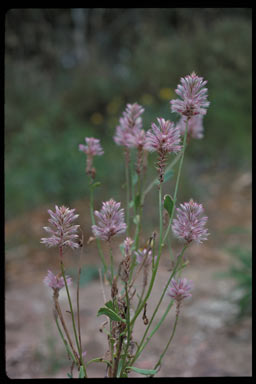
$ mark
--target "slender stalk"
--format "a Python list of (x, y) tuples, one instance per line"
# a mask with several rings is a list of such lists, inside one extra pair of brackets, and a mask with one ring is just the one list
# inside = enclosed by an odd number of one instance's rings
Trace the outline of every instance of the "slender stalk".
[(182, 166), (183, 164), (184, 157), (186, 146), (187, 135), (188, 127), (188, 121), (186, 121), (186, 127), (184, 136), (183, 147), (181, 158), (179, 165), (177, 178), (176, 181), (174, 194), (173, 199), (174, 204), (173, 205), (171, 214), (167, 229), (163, 239), (163, 241), (164, 243), (169, 232), (172, 222), (175, 209), (177, 195), (180, 179)]
[[(73, 309), (69, 291), (68, 286), (66, 280), (65, 274), (63, 260), (62, 262), (62, 257), (60, 257), (61, 261), (60, 263), (61, 265), (62, 276), (63, 276), (65, 284), (67, 294), (70, 308), (72, 320), (72, 323), (75, 337), (76, 343), (80, 358), (80, 362), (84, 369), (85, 377), (87, 377), (86, 369), (83, 360), (82, 355), (82, 351), (80, 347), (77, 335), (76, 327), (75, 322)], [(60, 247), (60, 252), (62, 255), (62, 247)]]
[(64, 344), (66, 348), (68, 354), (72, 359), (75, 364), (77, 364), (77, 361), (75, 357), (66, 340), (64, 337), (63, 333), (62, 332), (57, 318), (55, 318), (56, 323), (59, 333)]
[(110, 264), (111, 270), (111, 284), (112, 284), (114, 276), (114, 264), (113, 255), (111, 243), (111, 240), (109, 240), (108, 243), (109, 247), (110, 259), (111, 266)]
[(179, 313), (177, 313), (176, 316), (175, 321), (171, 335), (167, 344), (162, 354), (161, 354), (159, 359), (154, 368), (155, 369), (159, 366), (161, 366), (161, 362), (171, 342), (175, 333), (178, 320), (179, 316)]
[(80, 265), (78, 270), (77, 287), (77, 314), (78, 330), (78, 334), (79, 340), (80, 350), (82, 350), (81, 333), (80, 324), (80, 313), (79, 296), (79, 288), (80, 280), (81, 269)]
[(54, 300), (55, 308), (58, 314), (62, 324), (64, 330), (68, 340), (70, 346), (77, 361), (76, 362), (79, 368), (80, 365), (79, 358), (76, 351), (74, 347), (69, 333), (65, 323), (63, 315), (61, 309), (59, 305), (58, 298), (57, 294), (54, 294)]

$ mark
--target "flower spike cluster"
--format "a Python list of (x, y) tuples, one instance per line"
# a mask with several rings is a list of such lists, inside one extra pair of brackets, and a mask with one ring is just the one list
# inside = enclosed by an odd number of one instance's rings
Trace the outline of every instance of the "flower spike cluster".
[(117, 202), (111, 198), (108, 202), (103, 202), (102, 208), (99, 213), (99, 211), (94, 211), (95, 215), (98, 219), (98, 225), (92, 225), (92, 229), (94, 236), (103, 240), (108, 241), (114, 236), (122, 233), (126, 231), (126, 225), (124, 221), (124, 209), (120, 209), (121, 203)]
[(79, 144), (78, 149), (79, 147), (79, 150), (84, 152), (87, 156), (86, 163), (86, 173), (94, 178), (96, 173), (95, 168), (93, 168), (93, 157), (96, 156), (100, 156), (104, 154), (104, 152), (101, 146), (100, 141), (99, 139), (96, 139), (92, 137), (91, 138), (85, 137), (85, 141), (87, 145)]
[[(58, 274), (56, 275), (54, 275), (52, 271), (48, 270), (48, 272), (47, 276), (43, 280), (45, 284), (46, 285), (54, 290), (60, 291), (65, 285), (65, 282), (63, 277)], [(68, 276), (66, 276), (66, 279), (67, 285), (71, 285), (72, 283), (72, 278)]]
[(63, 247), (69, 247), (73, 249), (78, 248), (79, 244), (75, 241), (79, 237), (77, 231), (80, 225), (73, 225), (74, 220), (76, 220), (79, 215), (74, 213), (76, 209), (70, 209), (63, 206), (59, 207), (56, 204), (55, 208), (55, 212), (49, 209), (48, 212), (51, 217), (48, 221), (52, 224), (53, 228), (49, 227), (43, 227), (45, 231), (49, 233), (51, 236), (47, 238), (42, 238), (40, 242), (47, 246), (52, 247), (56, 246)]
[(204, 227), (208, 219), (206, 216), (201, 217), (204, 210), (202, 204), (198, 204), (191, 199), (189, 202), (185, 202), (184, 204), (180, 204), (180, 208), (177, 208), (177, 217), (173, 221), (172, 230), (175, 236), (186, 241), (188, 243), (194, 241), (200, 244), (203, 240), (207, 240), (207, 236), (209, 235), (208, 230)]
[(180, 99), (170, 100), (172, 112), (176, 112), (182, 115), (187, 117), (188, 119), (198, 114), (202, 115), (206, 115), (206, 109), (210, 104), (207, 100), (207, 88), (204, 87), (208, 81), (204, 81), (202, 77), (198, 77), (194, 72), (192, 74), (180, 79), (181, 85), (180, 83), (175, 91), (178, 96), (180, 96)]

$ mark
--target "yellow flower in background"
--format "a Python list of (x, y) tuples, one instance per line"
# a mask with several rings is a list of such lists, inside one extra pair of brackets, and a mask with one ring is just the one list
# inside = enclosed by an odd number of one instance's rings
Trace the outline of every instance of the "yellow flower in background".
[(141, 103), (145, 105), (149, 105), (153, 103), (154, 99), (153, 101), (153, 97), (152, 95), (148, 93), (144, 93), (141, 97)]
[(174, 91), (170, 88), (161, 88), (159, 92), (159, 97), (164, 100), (170, 100), (175, 96)]
[(122, 99), (120, 97), (116, 97), (107, 105), (106, 110), (107, 108), (107, 113), (110, 114), (114, 115), (115, 114), (118, 112), (120, 107), (122, 103)]
[(90, 119), (91, 121), (94, 125), (98, 125), (102, 123), (103, 121), (103, 117), (101, 113), (97, 112), (96, 112), (92, 114)]

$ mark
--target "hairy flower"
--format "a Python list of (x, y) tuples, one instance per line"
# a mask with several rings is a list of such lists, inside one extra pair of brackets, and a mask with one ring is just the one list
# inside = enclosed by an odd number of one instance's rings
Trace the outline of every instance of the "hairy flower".
[(172, 298), (179, 302), (185, 298), (191, 297), (192, 295), (190, 292), (193, 286), (192, 281), (189, 281), (185, 278), (178, 279), (176, 280), (173, 278), (172, 277), (170, 284), (169, 283), (167, 294)]
[(175, 235), (179, 238), (184, 240), (188, 243), (194, 241), (200, 244), (203, 240), (207, 240), (207, 237), (209, 234), (205, 226), (208, 218), (205, 216), (201, 217), (204, 210), (202, 204), (198, 204), (191, 199), (190, 201), (183, 204), (180, 204), (180, 208), (177, 208), (177, 217), (173, 221), (172, 230)]
[(123, 112), (123, 116), (119, 119), (119, 124), (116, 128), (116, 133), (114, 137), (114, 142), (118, 145), (129, 147), (135, 146), (131, 139), (131, 136), (142, 128), (142, 119), (140, 115), (144, 112), (144, 108), (135, 102), (134, 104), (127, 104), (125, 111)]
[(204, 87), (208, 81), (204, 81), (202, 77), (198, 77), (194, 72), (192, 74), (180, 79), (181, 84), (178, 85), (175, 91), (178, 96), (180, 96), (180, 99), (175, 99), (170, 101), (171, 105), (171, 110), (189, 118), (197, 114), (206, 115), (206, 109), (210, 104), (207, 100), (207, 88)]
[[(45, 284), (54, 290), (58, 290), (62, 289), (65, 285), (65, 283), (64, 278), (59, 274), (55, 275), (51, 272), (53, 271), (48, 270), (48, 272), (47, 276), (43, 280)], [(72, 281), (72, 278), (68, 276), (65, 276), (66, 278), (67, 285), (71, 285)]]
[(180, 141), (180, 134), (179, 129), (175, 128), (173, 123), (171, 121), (161, 118), (157, 118), (158, 123), (159, 127), (154, 123), (152, 123), (152, 129), (147, 132), (146, 137), (146, 141), (145, 148), (149, 151), (155, 151), (162, 152), (167, 154), (172, 152), (176, 153), (181, 150)]
[(49, 227), (43, 227), (45, 231), (51, 234), (51, 236), (47, 238), (42, 238), (40, 242), (50, 247), (56, 246), (63, 247), (65, 246), (74, 249), (79, 247), (79, 244), (75, 241), (78, 237), (77, 230), (79, 227), (79, 225), (73, 225), (73, 221), (80, 215), (74, 213), (75, 209), (70, 209), (63, 206), (59, 207), (56, 204), (55, 208), (55, 212), (49, 209), (48, 212), (51, 217), (48, 221), (52, 224), (53, 228)]
[[(203, 125), (202, 123), (203, 119), (203, 115), (196, 115), (191, 117), (188, 121), (188, 129), (187, 136), (192, 138), (199, 139), (203, 138)], [(176, 128), (179, 128), (181, 136), (185, 134), (186, 124), (186, 120), (187, 120), (185, 116), (182, 116), (178, 123), (176, 124)]]
[(104, 152), (100, 144), (100, 140), (98, 139), (85, 137), (85, 141), (87, 145), (79, 144), (79, 150), (84, 152), (85, 153), (89, 156), (99, 156), (104, 154)]
[(121, 203), (118, 203), (111, 199), (108, 201), (103, 203), (102, 208), (99, 213), (99, 211), (94, 211), (95, 215), (98, 219), (98, 225), (92, 225), (92, 229), (94, 236), (103, 240), (108, 241), (114, 236), (125, 232), (127, 226), (124, 221), (124, 209), (120, 209)]

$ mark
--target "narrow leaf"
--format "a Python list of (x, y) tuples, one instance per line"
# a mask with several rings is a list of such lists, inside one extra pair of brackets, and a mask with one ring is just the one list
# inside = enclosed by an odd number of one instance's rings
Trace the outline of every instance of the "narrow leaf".
[(143, 375), (149, 375), (156, 374), (157, 372), (157, 370), (141, 369), (136, 367), (130, 366), (131, 367), (127, 367), (127, 369), (134, 371)]
[(114, 321), (124, 322), (126, 321), (119, 316), (119, 315), (109, 308), (103, 307), (99, 309), (97, 316), (104, 315), (105, 315), (110, 318), (110, 319)]

